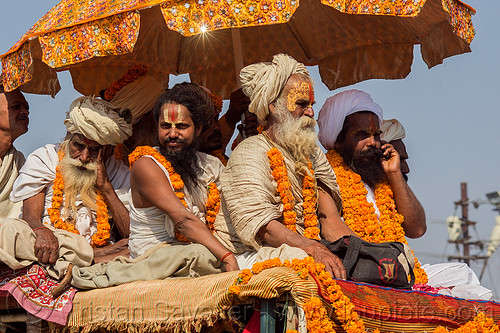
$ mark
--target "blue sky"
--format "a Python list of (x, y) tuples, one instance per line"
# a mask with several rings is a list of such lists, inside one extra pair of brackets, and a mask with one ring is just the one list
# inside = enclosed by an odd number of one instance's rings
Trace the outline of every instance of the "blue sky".
[[(471, 44), (472, 52), (446, 59), (444, 63), (429, 70), (421, 58), (418, 46), (414, 51), (414, 61), (410, 75), (405, 80), (370, 80), (330, 92), (321, 82), (315, 68), (310, 69), (316, 83), (315, 87), (317, 100), (316, 115), (326, 98), (345, 89), (356, 88), (370, 93), (375, 102), (383, 108), (385, 118), (397, 118), (405, 125), (407, 136), (405, 140), (410, 157), (409, 164), (411, 169), (409, 183), (427, 212), (428, 231), (421, 239), (409, 241), (422, 263), (434, 263), (446, 261), (447, 254), (454, 254), (454, 246), (447, 244), (445, 219), (455, 211), (454, 202), (460, 199), (460, 182), (468, 182), (469, 199), (486, 199), (485, 193), (500, 190), (499, 114), (500, 108), (496, 98), (500, 93), (498, 81), (500, 77), (500, 29), (497, 22), (500, 11), (500, 1), (484, 0), (465, 0), (478, 11), (473, 20), (477, 35)], [(54, 99), (48, 96), (26, 94), (31, 109), (29, 132), (15, 141), (15, 146), (26, 154), (47, 143), (57, 142), (66, 134), (63, 122), (64, 114), (72, 100), (80, 95), (72, 89), (68, 73), (59, 73), (62, 89)], [(38, 19), (58, 2), (53, 0), (22, 0), (12, 1), (2, 0), (0, 15), (0, 53), (6, 52)], [(470, 218), (478, 223), (476, 229), (471, 231), (472, 235), (487, 240), (494, 223), (495, 213), (491, 205), (485, 204), (476, 209), (470, 207)], [(500, 253), (495, 253), (490, 260), (483, 284), (493, 290), (497, 300), (500, 299), (500, 282), (493, 278), (500, 270)], [(482, 264), (472, 264), (473, 269), (479, 274)], [(172, 84), (187, 77), (170, 79)]]

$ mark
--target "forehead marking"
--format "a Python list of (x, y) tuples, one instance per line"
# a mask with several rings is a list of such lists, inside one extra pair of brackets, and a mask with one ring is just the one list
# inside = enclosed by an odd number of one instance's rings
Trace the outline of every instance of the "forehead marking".
[(167, 108), (164, 109), (164, 121), (172, 125), (172, 127), (176, 127), (175, 125), (180, 123), (183, 122), (184, 118), (182, 113), (181, 106), (180, 104), (169, 104)]
[(293, 86), (290, 90), (287, 96), (287, 108), (292, 111), (295, 110), (296, 102), (301, 99), (310, 101), (308, 106), (312, 106), (312, 102), (314, 102), (314, 92), (311, 83), (305, 81), (301, 81), (301, 82)]

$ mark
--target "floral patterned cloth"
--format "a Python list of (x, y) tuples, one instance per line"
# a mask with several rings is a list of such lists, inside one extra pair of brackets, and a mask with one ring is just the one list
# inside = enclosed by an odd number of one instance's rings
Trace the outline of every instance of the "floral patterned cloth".
[(16, 299), (20, 306), (33, 315), (45, 320), (57, 323), (61, 325), (65, 325), (72, 307), (72, 300), (77, 290), (72, 287), (68, 287), (61, 295), (56, 298), (52, 296), (51, 291), (58, 285), (58, 281), (49, 277), (43, 267), (37, 264), (34, 264), (30, 266), (19, 270), (13, 270), (4, 265), (0, 265), (0, 297), (9, 293)]
[[(44, 16), (5, 54), (0, 56), (5, 77), (4, 86), (8, 92), (32, 80), (33, 65), (30, 48), (37, 42), (34, 38), (38, 37), (42, 50), (42, 61), (52, 68), (60, 68), (97, 57), (132, 53), (138, 37), (140, 26), (140, 10), (155, 6), (159, 7), (168, 28), (185, 36), (192, 36), (204, 31), (210, 31), (228, 28), (250, 27), (288, 22), (299, 6), (299, 0), (127, 0), (63, 0)], [(364, 14), (409, 17), (417, 16), (427, 0), (321, 0), (322, 4), (348, 14)], [(441, 0), (443, 8), (449, 15), (455, 34), (470, 43), (475, 35), (471, 20), (474, 10), (458, 0)]]

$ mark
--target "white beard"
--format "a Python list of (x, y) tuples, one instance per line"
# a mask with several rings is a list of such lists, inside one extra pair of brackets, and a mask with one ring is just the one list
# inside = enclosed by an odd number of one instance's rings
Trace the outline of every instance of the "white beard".
[(88, 209), (96, 211), (97, 207), (96, 203), (97, 193), (96, 187), (97, 173), (97, 162), (91, 162), (84, 164), (80, 161), (69, 157), (67, 150), (65, 156), (59, 163), (64, 182), (64, 204), (66, 208), (65, 217), (71, 216), (72, 214), (77, 212), (76, 201), (78, 195)]
[(303, 116), (299, 118), (295, 118), (286, 107), (286, 104), (282, 103), (278, 100), (276, 104), (276, 110), (278, 115), (274, 133), (275, 139), (279, 145), (286, 149), (288, 153), (292, 156), (295, 161), (295, 165), (297, 172), (302, 175), (308, 174), (308, 165), (311, 154), (316, 148), (317, 135), (315, 131), (316, 120), (307, 116)]

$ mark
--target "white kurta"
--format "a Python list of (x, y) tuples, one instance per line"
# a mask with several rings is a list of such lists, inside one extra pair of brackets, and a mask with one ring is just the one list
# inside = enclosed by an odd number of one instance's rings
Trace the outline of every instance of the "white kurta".
[[(48, 144), (36, 150), (28, 156), (26, 162), (19, 172), (19, 176), (14, 183), (12, 192), (9, 198), (14, 202), (21, 202), (45, 190), (44, 211), (42, 215), (42, 223), (47, 224), (51, 224), (47, 209), (51, 207), (53, 194), (53, 188), (52, 188), (56, 173), (56, 168), (59, 162), (58, 151), (59, 145)], [(106, 169), (108, 177), (119, 198), (127, 205), (128, 191), (130, 187), (129, 170), (123, 163), (111, 156), (106, 163)], [(75, 224), (80, 234), (86, 238), (89, 243), (91, 241), (91, 237), (97, 230), (95, 219), (95, 212), (90, 212), (77, 197), (76, 204), (78, 210), (76, 218)], [(64, 212), (64, 200), (60, 211)]]
[[(164, 242), (171, 244), (179, 244), (174, 235), (174, 225), (167, 214), (157, 207), (139, 208), (134, 207), (130, 198), (130, 229), (129, 248), (131, 257), (134, 258), (142, 254), (151, 247), (159, 243)], [(205, 223), (206, 202), (208, 197), (207, 191), (209, 183), (215, 183), (219, 186), (219, 177), (224, 167), (220, 160), (212, 156), (198, 152), (198, 164), (203, 171), (198, 177), (197, 187), (193, 190), (189, 191), (186, 187), (182, 190), (185, 195), (185, 200), (187, 204), (187, 209)], [(162, 170), (170, 182), (168, 171), (151, 156), (146, 156), (156, 162)], [(222, 210), (219, 210), (220, 215)]]
[(12, 146), (7, 152), (3, 159), (0, 159), (0, 218), (18, 218), (21, 214), (22, 202), (15, 203), (11, 201), (9, 197), (13, 187), (14, 182), (18, 176), (19, 172), (25, 161), (24, 155)]

